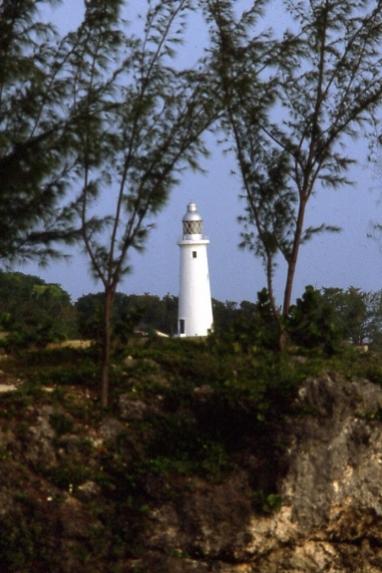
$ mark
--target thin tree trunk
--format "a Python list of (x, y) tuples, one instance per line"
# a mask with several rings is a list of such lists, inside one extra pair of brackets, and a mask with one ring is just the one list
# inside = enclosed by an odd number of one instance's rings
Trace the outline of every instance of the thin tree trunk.
[(306, 199), (300, 201), (297, 219), (293, 245), (290, 257), (288, 261), (287, 278), (284, 292), (283, 313), (284, 318), (288, 317), (289, 309), (291, 304), (292, 294), (294, 283), (296, 268), (304, 225), (304, 221), (306, 204)]
[(268, 293), (273, 314), (274, 314), (275, 319), (279, 320), (279, 314), (276, 303), (274, 294), (273, 283), (273, 261), (270, 255), (267, 254), (266, 270)]
[(101, 376), (101, 404), (102, 408), (107, 408), (109, 403), (109, 385), (110, 387), (109, 378), (110, 363), (111, 351), (111, 333), (112, 327), (111, 320), (113, 301), (113, 292), (110, 288), (105, 290), (104, 309), (104, 315), (102, 349)]
[(277, 306), (273, 288), (273, 263), (270, 255), (267, 259), (267, 263), (266, 267), (267, 273), (267, 281), (268, 291), (269, 297), (274, 319), (277, 325), (278, 333), (276, 342), (278, 350), (282, 352), (286, 346), (286, 335), (284, 329), (282, 318), (280, 315), (280, 312)]

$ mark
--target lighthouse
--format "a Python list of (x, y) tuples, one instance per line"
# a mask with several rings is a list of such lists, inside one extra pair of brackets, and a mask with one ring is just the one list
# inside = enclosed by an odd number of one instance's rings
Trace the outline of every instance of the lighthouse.
[(192, 202), (188, 204), (186, 213), (183, 219), (183, 237), (178, 243), (180, 250), (180, 287), (178, 311), (178, 336), (183, 337), (194, 337), (207, 336), (213, 327), (213, 317), (208, 265), (207, 248), (209, 241), (203, 234), (203, 220), (198, 212), (196, 204)]

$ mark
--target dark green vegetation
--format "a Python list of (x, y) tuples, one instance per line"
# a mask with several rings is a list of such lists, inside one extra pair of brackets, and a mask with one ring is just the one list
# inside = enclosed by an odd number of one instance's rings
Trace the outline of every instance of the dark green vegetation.
[[(130, 253), (132, 249), (141, 250), (153, 225), (152, 220), (165, 203), (181, 172), (188, 167), (197, 168), (199, 156), (207, 154), (202, 135), (216, 118), (217, 110), (209, 94), (204, 62), (198, 62), (197, 70), (183, 67), (175, 59), (184, 36), (187, 17), (197, 6), (190, 0), (145, 2), (136, 19), (142, 18), (142, 25), (131, 27), (125, 17), (129, 2), (122, 0), (87, 0), (79, 24), (66, 35), (44, 21), (43, 10), (60, 3), (54, 0), (21, 0), (16, 2), (7, 0), (0, 5), (0, 184), (2, 231), (0, 239), (0, 259), (4, 262), (36, 257), (43, 262), (61, 254), (56, 245), (81, 240), (92, 272), (103, 288), (104, 297), (102, 329), (100, 339), (102, 366), (100, 374), (102, 403), (107, 406), (114, 297), (122, 277), (130, 271)], [(108, 213), (99, 211), (97, 201), (107, 196)]]
[[(78, 239), (78, 225), (74, 224), (75, 213), (74, 206), (66, 196), (71, 190), (75, 169), (74, 151), (78, 148), (78, 131), (84, 121), (94, 119), (94, 109), (90, 113), (84, 104), (86, 95), (74, 89), (79, 69), (79, 59), (74, 56), (80, 50), (83, 57), (89, 50), (80, 29), (61, 38), (54, 27), (42, 19), (39, 9), (57, 4), (54, 0), (21, 0), (16, 2), (5, 0), (0, 5), (0, 206), (2, 225), (0, 237), (0, 259), (2, 263), (16, 260), (34, 258), (47, 262), (51, 257), (60, 255), (58, 244)], [(96, 99), (100, 99), (104, 91), (100, 86)]]
[[(117, 343), (126, 342), (133, 329), (139, 329), (146, 332), (161, 331), (170, 335), (176, 334), (178, 298), (167, 294), (162, 298), (150, 294), (138, 295), (126, 295), (122, 293), (116, 293), (114, 302), (112, 319), (114, 336)], [(83, 295), (76, 303), (75, 307), (77, 312), (79, 333), (82, 338), (97, 339), (102, 332), (102, 319), (104, 302), (102, 293)]]
[[(86, 339), (98, 344), (102, 338), (104, 303), (103, 293), (83, 295), (73, 304), (68, 294), (58, 284), (47, 284), (39, 277), (17, 273), (0, 272), (0, 322), (1, 344), (8, 350), (33, 346), (44, 347), (47, 343), (76, 339)], [(382, 325), (382, 292), (363, 292), (352, 287), (346, 290), (333, 288), (318, 290), (308, 286), (304, 294), (291, 309), (284, 326), (292, 342), (308, 348), (322, 347), (328, 352), (339, 349), (344, 341), (353, 344), (369, 344), (371, 348), (377, 350), (381, 347)], [(279, 324), (274, 318), (267, 290), (259, 292), (257, 302), (244, 301), (240, 302), (213, 300), (215, 331), (220, 340), (227, 340), (247, 349), (255, 345), (269, 349), (278, 348)], [(176, 334), (178, 297), (167, 295), (162, 298), (151, 294), (135, 295), (116, 293), (112, 318), (114, 341), (113, 352), (123, 349), (134, 333), (153, 335), (158, 331), (171, 335)]]
[(215, 78), (225, 112), (223, 125), (232, 138), (243, 185), (245, 204), (243, 245), (262, 258), (267, 279), (267, 285), (274, 314), (279, 314), (273, 291), (273, 278), (279, 260), (283, 261), (286, 270), (282, 314), (285, 319), (290, 310), (295, 275), (301, 247), (319, 233), (340, 231), (338, 227), (325, 221), (316, 226), (308, 226), (306, 220), (312, 196), (329, 188), (335, 189), (349, 184), (348, 169), (355, 161), (347, 144), (351, 137), (372, 131), (379, 121), (382, 96), (381, 54), (382, 24), (382, 7), (380, 3), (354, 0), (317, 0), (285, 1), (284, 6), (292, 23), (279, 41), (273, 33), (259, 34), (254, 23), (261, 22), (262, 9), (268, 5), (266, 0), (255, 1), (248, 11), (238, 17), (233, 1), (206, 1), (206, 9), (210, 18)]
[[(132, 250), (142, 250), (152, 225), (152, 219), (165, 204), (182, 171), (186, 168), (197, 168), (199, 156), (208, 154), (202, 136), (214, 121), (218, 112), (209, 95), (205, 62), (197, 62), (194, 70), (184, 66), (179, 59), (175, 62), (179, 46), (184, 40), (186, 22), (196, 5), (189, 0), (162, 0), (158, 2), (145, 2), (139, 8), (143, 26), (131, 28), (123, 18), (123, 9), (127, 3), (122, 0), (102, 1), (87, 1), (84, 26), (86, 53), (85, 62), (81, 53), (74, 89), (86, 99), (85, 109), (89, 112), (77, 134), (81, 144), (76, 155), (76, 173), (80, 190), (78, 204), (84, 250), (88, 257), (92, 273), (102, 286), (104, 295), (102, 337), (101, 401), (107, 407), (109, 388), (109, 366), (112, 350), (112, 318), (115, 294), (123, 276), (130, 271), (130, 255)], [(107, 196), (108, 212), (98, 215), (96, 201), (101, 197)], [(103, 99), (97, 96), (100, 86), (104, 90)]]
[[(347, 378), (366, 377), (376, 384), (382, 384), (382, 355), (380, 351), (380, 295), (329, 288), (319, 292), (310, 286), (292, 309), (285, 325), (290, 340), (284, 353), (278, 350), (279, 332), (266, 291), (260, 292), (257, 303), (245, 301), (240, 304), (215, 302), (216, 332), (205, 340), (163, 339), (154, 335), (155, 327), (173, 324), (176, 306), (175, 297), (117, 295), (120, 314), (115, 316), (116, 341), (111, 368), (112, 393), (109, 408), (103, 409), (99, 399), (99, 362), (97, 346), (102, 300), (101, 295), (85, 295), (74, 306), (59, 285), (47, 285), (38, 278), (15, 273), (1, 273), (0, 282), (2, 326), (9, 329), (2, 342), (8, 353), (1, 358), (0, 382), (16, 385), (17, 391), (0, 395), (0, 569), (6, 573), (64, 573), (77, 571), (101, 573), (134, 572), (134, 560), (145, 554), (152, 516), (168, 503), (185, 504), (190, 489), (223, 487), (241, 472), (250, 477), (251, 505), (254, 514), (269, 515), (280, 507), (279, 483), (286, 470), (287, 424), (309, 413), (297, 408), (295, 398), (301, 383), (309, 377), (334, 372)], [(73, 332), (85, 334), (96, 342), (91, 348), (44, 348), (45, 341), (67, 339)], [(372, 350), (364, 355), (353, 344), (369, 341)], [(134, 334), (134, 325), (147, 333)]]
[[(311, 197), (325, 186), (336, 188), (348, 184), (348, 167), (354, 162), (343, 149), (350, 137), (373, 131), (374, 140), (378, 140), (380, 102), (382, 98), (381, 54), (382, 4), (356, 0), (281, 2), (293, 23), (284, 35), (270, 31), (254, 35), (262, 26), (267, 0), (255, 0), (245, 9), (233, 0), (158, 0), (142, 2), (136, 15), (128, 0), (87, 0), (77, 26), (65, 35), (43, 20), (44, 10), (61, 2), (57, 0), (6, 0), (0, 4), (0, 193), (1, 216), (0, 259), (5, 262), (34, 257), (43, 262), (60, 254), (59, 243), (81, 241), (94, 277), (99, 281), (103, 292), (102, 323), (98, 333), (101, 365), (101, 402), (107, 407), (109, 390), (109, 366), (113, 351), (113, 335), (122, 336), (114, 326), (117, 291), (123, 276), (131, 271), (131, 250), (142, 250), (153, 223), (185, 169), (198, 169), (201, 157), (208, 155), (206, 131), (224, 132), (239, 162), (245, 201), (243, 244), (263, 259), (273, 322), (279, 333), (279, 347), (283, 346), (292, 299), (293, 286), (301, 246), (319, 232), (339, 230), (326, 222), (313, 228), (305, 225)], [(190, 67), (181, 53), (189, 20), (196, 15), (203, 18), (210, 33), (202, 57)], [(278, 260), (286, 264), (283, 310), (278, 309), (273, 290), (273, 280)], [(109, 213), (97, 208), (108, 204)]]
[[(44, 347), (47, 343), (76, 339), (90, 340), (98, 344), (102, 336), (104, 298), (102, 293), (84, 295), (73, 304), (69, 296), (58, 284), (48, 284), (38, 277), (21, 273), (0, 272), (0, 322), (1, 344), (8, 350), (33, 346)], [(329, 352), (338, 348), (345, 341), (354, 344), (369, 344), (372, 349), (379, 349), (381, 345), (382, 325), (382, 292), (363, 292), (352, 287), (346, 290), (334, 288), (318, 290), (309, 286), (303, 295), (291, 309), (285, 324), (285, 329), (292, 342), (309, 348), (322, 347)], [(247, 349), (256, 344), (269, 349), (276, 349), (280, 325), (275, 321), (267, 291), (259, 292), (257, 302), (244, 301), (240, 302), (213, 300), (215, 332), (221, 340), (228, 339)], [(157, 331), (170, 335), (176, 334), (178, 298), (169, 294), (162, 298), (151, 294), (135, 295), (116, 293), (112, 322), (114, 338), (114, 351), (124, 348), (134, 332), (152, 336)]]
[(42, 572), (60, 573), (67, 571), (102, 572), (134, 571), (132, 562), (144, 554), (151, 513), (169, 501), (180, 500), (201, 480), (207, 484), (220, 484), (244, 468), (252, 477), (254, 513), (268, 514), (277, 509), (281, 502), (277, 487), (284, 470), (283, 452), (286, 445), (281, 430), (286, 419), (306, 415), (294, 407), (294, 398), (301, 382), (307, 377), (332, 370), (347, 376), (367, 375), (377, 383), (382, 383), (382, 358), (376, 354), (363, 355), (351, 348), (345, 348), (329, 357), (319, 347), (309, 350), (298, 348), (282, 354), (253, 345), (215, 336), (207, 341), (168, 340), (152, 338), (131, 340), (128, 349), (112, 361), (113, 392), (110, 406), (106, 412), (99, 405), (96, 357), (95, 351), (66, 349), (29, 351), (2, 360), (2, 382), (23, 381), (16, 393), (0, 395), (0, 486), (1, 528), (0, 563), (3, 573)]
[[(382, 4), (349, 0), (316, 0), (284, 3), (295, 25), (280, 41), (272, 33), (253, 37), (267, 1), (255, 0), (246, 12), (236, 12), (233, 0), (157, 0), (142, 2), (141, 26), (132, 26), (121, 17), (128, 0), (86, 0), (80, 24), (64, 37), (41, 19), (38, 9), (58, 4), (55, 0), (5, 0), (0, 3), (0, 260), (4, 262), (36, 257), (43, 262), (60, 253), (57, 244), (81, 239), (93, 273), (103, 287), (103, 295), (88, 295), (74, 305), (60, 286), (18, 273), (0, 274), (0, 318), (3, 345), (1, 381), (18, 387), (16, 391), (0, 395), (0, 570), (6, 573), (133, 572), (135, 559), (145, 551), (151, 516), (169, 500), (185, 500), (188, 488), (222, 482), (244, 469), (251, 478), (253, 511), (267, 515), (280, 506), (278, 482), (284, 471), (285, 421), (306, 414), (295, 407), (295, 395), (303, 379), (329, 369), (347, 376), (366, 376), (381, 384), (381, 293), (309, 288), (292, 306), (292, 289), (301, 245), (319, 232), (336, 228), (326, 224), (307, 229), (305, 221), (311, 197), (326, 185), (336, 188), (347, 183), (347, 170), (352, 162), (341, 146), (370, 122), (377, 132), (382, 89), (381, 68)], [(216, 333), (204, 341), (161, 340), (153, 335), (156, 329), (174, 333), (176, 298), (126, 295), (116, 292), (122, 276), (130, 271), (130, 249), (142, 249), (155, 218), (186, 168), (198, 168), (199, 157), (207, 154), (203, 135), (210, 126), (222, 128), (233, 141), (247, 202), (242, 243), (264, 259), (268, 292), (262, 290), (256, 303), (244, 301), (240, 305), (215, 301)], [(191, 69), (181, 67), (180, 49), (189, 13), (199, 9), (206, 15), (211, 34), (204, 58)], [(273, 293), (274, 266), (280, 258), (287, 264), (283, 312), (279, 312)], [(86, 350), (47, 348), (47, 343), (64, 341), (77, 335), (95, 343)], [(373, 352), (362, 356), (350, 345), (368, 343)], [(112, 211), (105, 213), (96, 208), (107, 199)], [(284, 108), (285, 118), (275, 120), (272, 110)], [(109, 401), (109, 375), (113, 384)]]
[(0, 273), (0, 329), (2, 333), (2, 341), (7, 348), (27, 347), (33, 345), (42, 347), (51, 342), (56, 342), (71, 338), (76, 338), (77, 332), (77, 325), (76, 312), (68, 294), (58, 284), (47, 284), (37, 277), (20, 273)]

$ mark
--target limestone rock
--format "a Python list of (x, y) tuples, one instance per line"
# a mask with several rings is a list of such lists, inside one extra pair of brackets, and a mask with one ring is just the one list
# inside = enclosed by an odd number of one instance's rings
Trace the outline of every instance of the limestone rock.
[[(147, 549), (153, 554), (162, 555), (162, 559), (157, 560), (157, 571), (187, 572), (245, 573), (375, 573), (382, 570), (382, 425), (377, 416), (382, 407), (382, 389), (366, 380), (346, 380), (336, 375), (326, 375), (319, 378), (307, 380), (301, 388), (295, 407), (302, 414), (289, 418), (280, 430), (287, 442), (286, 472), (280, 481), (281, 509), (272, 515), (258, 515), (252, 506), (251, 469), (243, 470), (220, 484), (211, 484), (195, 479), (176, 503), (166, 502), (152, 510), (146, 522)], [(168, 562), (171, 551), (180, 557), (173, 556)]]
[(30, 425), (28, 435), (26, 438), (25, 449), (25, 456), (28, 461), (37, 466), (52, 466), (56, 464), (57, 458), (55, 449), (53, 445), (53, 440), (55, 437), (55, 432), (50, 422), (52, 416), (54, 412), (54, 408), (49, 405), (41, 407), (38, 412), (37, 419)]
[(107, 417), (102, 422), (99, 429), (100, 438), (106, 442), (111, 442), (117, 438), (125, 429), (125, 427), (119, 420), (115, 418)]
[(138, 421), (142, 420), (147, 416), (149, 409), (148, 405), (144, 401), (137, 399), (132, 399), (129, 394), (122, 394), (119, 398), (120, 417), (124, 420)]
[[(73, 419), (73, 426), (60, 435), (54, 427), (54, 413), (67, 414), (59, 405), (31, 404), (19, 415), (3, 417), (0, 432), (0, 525), (11, 542), (18, 531), (17, 543), (10, 549), (3, 545), (3, 551), (20, 560), (28, 552), (30, 541), (43, 543), (40, 556), (59, 543), (59, 559), (54, 567), (36, 568), (37, 573), (48, 570), (54, 573), (101, 573), (142, 571), (156, 573), (382, 573), (382, 388), (365, 380), (349, 380), (333, 373), (306, 380), (301, 387), (288, 419), (276, 420), (260, 449), (255, 434), (248, 433), (240, 448), (232, 448), (235, 471), (214, 479), (204, 479), (200, 472), (168, 470), (163, 452), (156, 446), (149, 447), (158, 426), (150, 423), (150, 416), (165, 421), (175, 413), (179, 416), (178, 406), (156, 394), (134, 396), (131, 392), (119, 396), (118, 408), (92, 420)], [(208, 412), (215, 399), (214, 389), (206, 384), (196, 387), (190, 402), (180, 404), (182, 416), (193, 416), (192, 431)], [(267, 466), (264, 478), (270, 477), (281, 503), (277, 510), (259, 512), (258, 497), (265, 461)], [(145, 471), (154, 460), (153, 471)], [(273, 444), (283, 445), (274, 451)]]

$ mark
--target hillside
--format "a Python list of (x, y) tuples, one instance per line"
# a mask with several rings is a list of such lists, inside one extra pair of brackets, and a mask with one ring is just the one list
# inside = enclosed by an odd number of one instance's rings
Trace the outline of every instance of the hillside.
[[(382, 570), (381, 532), (382, 426), (382, 371), (378, 357), (346, 350), (342, 357), (324, 358), (320, 355), (273, 356), (263, 352), (224, 354), (204, 343), (152, 339), (134, 342), (113, 366), (113, 405), (104, 413), (98, 407), (96, 370), (92, 351), (68, 349), (32, 352), (2, 359), (1, 383), (16, 385), (17, 391), (0, 394), (0, 570), (5, 573), (72, 573), (205, 572), (226, 573), (327, 572), (374, 572)], [(362, 371), (375, 381), (365, 380)]]

